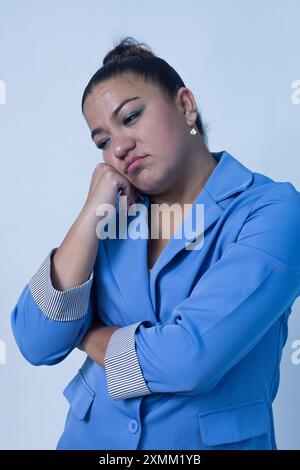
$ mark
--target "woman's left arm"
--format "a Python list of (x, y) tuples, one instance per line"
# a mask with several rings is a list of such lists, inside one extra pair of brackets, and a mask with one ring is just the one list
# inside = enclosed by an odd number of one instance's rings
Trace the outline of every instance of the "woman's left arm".
[(111, 326), (103, 326), (97, 321), (93, 326), (87, 333), (82, 341), (78, 347), (78, 348), (86, 353), (93, 361), (97, 362), (100, 366), (105, 367), (104, 358), (110, 338), (115, 331), (119, 329), (119, 327)]
[(178, 304), (170, 314), (169, 322), (152, 323), (143, 321), (110, 332), (104, 341), (106, 351), (104, 359), (108, 388), (111, 398), (118, 400), (154, 393), (175, 393), (198, 394), (211, 390), (233, 366), (239, 362), (262, 338), (276, 320), (286, 312), (300, 294), (300, 194), (289, 184), (278, 185), (264, 194), (256, 203), (242, 229), (236, 242), (228, 245), (220, 259), (210, 267), (198, 282), (190, 296)]

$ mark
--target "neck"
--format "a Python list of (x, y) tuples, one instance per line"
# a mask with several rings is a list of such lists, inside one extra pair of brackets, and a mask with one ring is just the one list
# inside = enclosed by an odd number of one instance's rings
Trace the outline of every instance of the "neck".
[(163, 193), (151, 195), (151, 204), (161, 204), (166, 203), (169, 205), (176, 203), (181, 205), (188, 204), (192, 204), (204, 186), (211, 173), (212, 173), (217, 164), (217, 162), (207, 149), (205, 145), (202, 144), (190, 157), (185, 160), (184, 168), (180, 171), (180, 175), (178, 179), (168, 190)]

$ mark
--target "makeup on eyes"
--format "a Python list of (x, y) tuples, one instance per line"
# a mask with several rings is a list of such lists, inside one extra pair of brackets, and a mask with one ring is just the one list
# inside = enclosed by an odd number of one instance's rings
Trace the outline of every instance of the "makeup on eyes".
[[(130, 113), (123, 118), (121, 122), (125, 125), (128, 123), (125, 121), (129, 120), (129, 123), (132, 123), (130, 122), (141, 115), (144, 109), (143, 108), (138, 110), (137, 110)], [(106, 140), (102, 140), (97, 144), (95, 145), (101, 150), (103, 150), (107, 139)]]

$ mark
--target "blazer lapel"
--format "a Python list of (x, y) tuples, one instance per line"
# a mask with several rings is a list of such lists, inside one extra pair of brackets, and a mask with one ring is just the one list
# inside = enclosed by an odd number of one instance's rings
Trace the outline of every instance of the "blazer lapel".
[[(167, 244), (156, 261), (151, 271), (150, 288), (151, 297), (153, 305), (156, 305), (156, 289), (155, 284), (160, 273), (174, 258), (177, 254), (183, 250), (197, 250), (201, 249), (205, 241), (205, 234), (208, 230), (219, 218), (223, 211), (211, 198), (204, 188), (203, 189), (192, 205), (191, 209), (178, 228), (174, 235)], [(191, 237), (187, 232), (187, 228), (191, 228), (195, 229)]]

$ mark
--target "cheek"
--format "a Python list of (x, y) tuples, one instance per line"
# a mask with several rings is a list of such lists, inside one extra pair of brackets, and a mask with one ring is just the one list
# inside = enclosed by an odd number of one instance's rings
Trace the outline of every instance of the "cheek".
[(161, 147), (165, 152), (166, 154), (170, 153), (174, 155), (174, 151), (175, 153), (181, 145), (183, 129), (182, 126), (182, 122), (179, 116), (175, 113), (163, 112), (161, 116), (157, 118), (156, 122), (155, 135), (155, 142), (159, 143)]
[(169, 120), (164, 108), (152, 106), (147, 111), (146, 109), (144, 117), (142, 116), (139, 127), (139, 134), (141, 138), (146, 144), (147, 141), (150, 145), (154, 145), (166, 139), (166, 132), (168, 125)]
[(115, 168), (116, 164), (115, 160), (114, 159), (110, 153), (103, 153), (103, 159), (104, 163), (109, 165)]
[(174, 151), (178, 146), (178, 132), (176, 132), (176, 126), (173, 126), (173, 123), (168, 120), (164, 117), (159, 116), (153, 119), (144, 126), (139, 134), (142, 141), (146, 147), (145, 149), (151, 154), (165, 158), (174, 153)]

